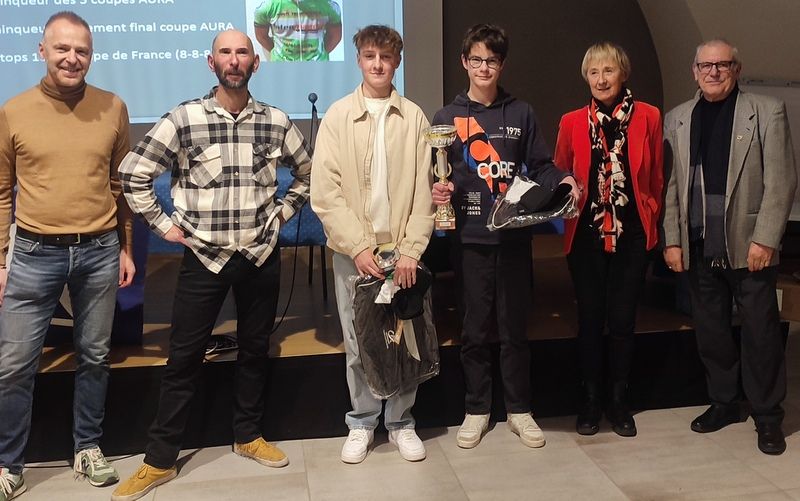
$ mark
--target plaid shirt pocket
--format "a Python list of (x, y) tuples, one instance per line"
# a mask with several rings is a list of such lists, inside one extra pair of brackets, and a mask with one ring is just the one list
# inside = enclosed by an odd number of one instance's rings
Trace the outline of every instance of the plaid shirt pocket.
[(192, 181), (195, 185), (201, 188), (209, 188), (218, 186), (222, 183), (224, 175), (223, 168), (223, 161), (219, 144), (206, 144), (193, 146), (187, 150), (187, 158), (189, 162), (189, 174)]

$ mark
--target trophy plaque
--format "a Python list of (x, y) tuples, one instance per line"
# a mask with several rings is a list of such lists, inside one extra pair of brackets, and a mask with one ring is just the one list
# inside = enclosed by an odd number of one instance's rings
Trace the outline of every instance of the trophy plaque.
[[(456, 127), (452, 125), (436, 125), (427, 128), (423, 132), (425, 139), (428, 144), (436, 149), (436, 161), (433, 167), (433, 172), (439, 182), (445, 185), (448, 185), (448, 176), (452, 173), (452, 169), (447, 160), (447, 153), (445, 149), (455, 141), (456, 135)], [(456, 226), (456, 222), (455, 213), (452, 204), (449, 202), (445, 204), (438, 206), (435, 214), (434, 225), (436, 230), (453, 230)]]

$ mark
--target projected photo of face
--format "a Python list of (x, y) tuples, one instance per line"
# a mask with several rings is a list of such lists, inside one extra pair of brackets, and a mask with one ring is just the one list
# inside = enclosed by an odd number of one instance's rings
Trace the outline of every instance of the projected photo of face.
[(254, 36), (263, 59), (268, 61), (279, 62), (332, 61), (344, 61), (344, 54), (342, 40), (342, 0), (247, 0), (248, 25), (252, 27)]

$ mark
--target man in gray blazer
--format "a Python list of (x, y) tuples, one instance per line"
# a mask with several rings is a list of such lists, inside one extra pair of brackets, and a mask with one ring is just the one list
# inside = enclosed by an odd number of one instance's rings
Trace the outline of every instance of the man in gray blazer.
[[(713, 432), (740, 420), (740, 379), (756, 425), (759, 449), (766, 454), (781, 454), (787, 448), (781, 426), (784, 413), (781, 405), (786, 393), (785, 359), (776, 296), (778, 249), (793, 202), (796, 180), (792, 146), (784, 104), (776, 99), (740, 91), (737, 84), (741, 68), (737, 49), (723, 40), (712, 40), (698, 46), (692, 68), (699, 90), (695, 98), (675, 108), (665, 116), (665, 165), (667, 176), (662, 239), (666, 264), (675, 272), (688, 271), (692, 309), (699, 354), (705, 366), (711, 407), (692, 422), (691, 429), (700, 433)], [(741, 322), (741, 346), (737, 346), (731, 332), (732, 300), (736, 301)]]

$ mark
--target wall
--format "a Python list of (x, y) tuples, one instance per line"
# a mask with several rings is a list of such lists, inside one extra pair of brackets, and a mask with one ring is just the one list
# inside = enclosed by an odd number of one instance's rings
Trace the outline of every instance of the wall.
[(442, 14), (442, 0), (405, 0), (404, 15), (404, 39), (405, 95), (419, 105), (430, 119), (442, 105), (443, 84), (442, 71), (442, 37), (441, 32), (443, 23)]
[(650, 28), (661, 68), (663, 78), (664, 102), (666, 109), (670, 109), (691, 97), (696, 89), (691, 70), (695, 48), (702, 40), (723, 37), (738, 47), (743, 64), (741, 78), (783, 81), (800, 81), (800, 37), (798, 31), (800, 24), (800, 0), (637, 0)]

